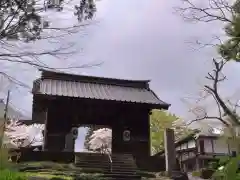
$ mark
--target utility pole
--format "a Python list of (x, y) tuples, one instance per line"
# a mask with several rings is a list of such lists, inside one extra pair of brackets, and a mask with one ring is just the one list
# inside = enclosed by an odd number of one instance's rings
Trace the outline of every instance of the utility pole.
[(7, 118), (8, 112), (9, 99), (10, 95), (10, 90), (8, 90), (6, 104), (5, 103), (4, 116), (4, 122), (6, 122), (8, 117)]
[(3, 145), (3, 142), (4, 134), (6, 126), (6, 125), (8, 118), (8, 110), (9, 102), (10, 94), (10, 90), (8, 90), (6, 104), (5, 105), (4, 114), (4, 118), (2, 128), (2, 132), (0, 132), (1, 133), (0, 136), (0, 141), (1, 139), (0, 145), (0, 149)]

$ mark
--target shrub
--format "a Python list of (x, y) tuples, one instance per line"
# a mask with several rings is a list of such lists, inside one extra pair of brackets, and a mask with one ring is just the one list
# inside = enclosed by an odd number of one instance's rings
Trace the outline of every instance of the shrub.
[(215, 171), (214, 169), (204, 168), (202, 169), (201, 169), (200, 173), (200, 177), (204, 179), (210, 179), (213, 175)]
[(211, 169), (215, 169), (215, 170), (219, 167), (219, 163), (215, 161), (213, 161), (209, 163), (209, 168)]
[(239, 166), (240, 156), (236, 156), (238, 157), (233, 157), (228, 160), (225, 166), (223, 166), (223, 168), (218, 170), (214, 173), (212, 177), (214, 177), (211, 179), (216, 180), (220, 180), (224, 179), (231, 180), (240, 180), (240, 177), (238, 173), (237, 172), (239, 168)]
[(199, 171), (193, 171), (192, 174), (193, 177), (200, 177), (201, 176), (201, 172)]
[(219, 158), (218, 166), (219, 165), (220, 166), (225, 166), (231, 159), (231, 157), (227, 156), (223, 156)]

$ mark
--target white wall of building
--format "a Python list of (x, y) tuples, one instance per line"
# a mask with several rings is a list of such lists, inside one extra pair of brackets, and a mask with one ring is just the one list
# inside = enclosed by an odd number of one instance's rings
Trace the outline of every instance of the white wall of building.
[[(230, 153), (231, 155), (232, 151), (235, 151), (235, 148), (229, 146), (226, 140), (222, 138), (216, 139), (211, 139), (205, 138), (207, 139), (202, 139), (204, 142), (204, 152), (207, 153), (213, 153), (226, 154)], [(200, 147), (198, 145), (198, 151), (200, 151)]]
[[(236, 148), (229, 146), (226, 140), (222, 138), (216, 139), (205, 138), (201, 138), (204, 142), (204, 152), (207, 153), (214, 153), (225, 154), (232, 153), (232, 151), (236, 151)], [(177, 150), (182, 150), (196, 147), (196, 145), (195, 140), (192, 140), (186, 143), (182, 144), (175, 149)], [(198, 142), (198, 152), (200, 152), (200, 143), (199, 145), (200, 138), (197, 142)]]
[[(204, 142), (204, 151), (207, 153), (212, 153), (213, 152), (213, 148), (211, 139), (205, 139)], [(200, 148), (200, 147), (199, 146), (199, 148)]]
[(229, 149), (228, 142), (227, 144), (226, 140), (222, 139), (217, 139), (219, 140), (213, 140), (214, 152), (217, 153), (229, 153), (230, 150)]

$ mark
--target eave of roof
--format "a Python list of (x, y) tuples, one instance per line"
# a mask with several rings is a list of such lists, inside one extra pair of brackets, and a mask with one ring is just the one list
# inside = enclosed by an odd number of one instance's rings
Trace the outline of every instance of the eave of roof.
[(42, 72), (41, 79), (47, 79), (72, 81), (77, 81), (89, 83), (95, 83), (102, 84), (115, 85), (140, 88), (149, 88), (149, 84), (150, 80), (132, 80), (120, 79), (103, 77), (91, 76), (81, 75), (77, 74), (73, 74), (57, 71), (52, 71), (41, 69), (39, 70)]

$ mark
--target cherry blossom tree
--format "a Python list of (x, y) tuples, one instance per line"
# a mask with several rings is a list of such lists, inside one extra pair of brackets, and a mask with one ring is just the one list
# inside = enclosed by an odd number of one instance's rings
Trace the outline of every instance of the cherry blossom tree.
[(108, 128), (100, 128), (102, 129), (95, 130), (91, 136), (90, 137), (89, 146), (90, 144), (90, 150), (92, 150), (94, 152), (107, 153), (107, 154), (111, 153), (112, 134), (112, 130)]
[(11, 148), (15, 148), (28, 147), (42, 144), (43, 138), (42, 132), (44, 129), (44, 125), (42, 124), (38, 124), (26, 125), (17, 120), (9, 120), (6, 124), (5, 130), (4, 133), (4, 138), (3, 143), (5, 147)]

